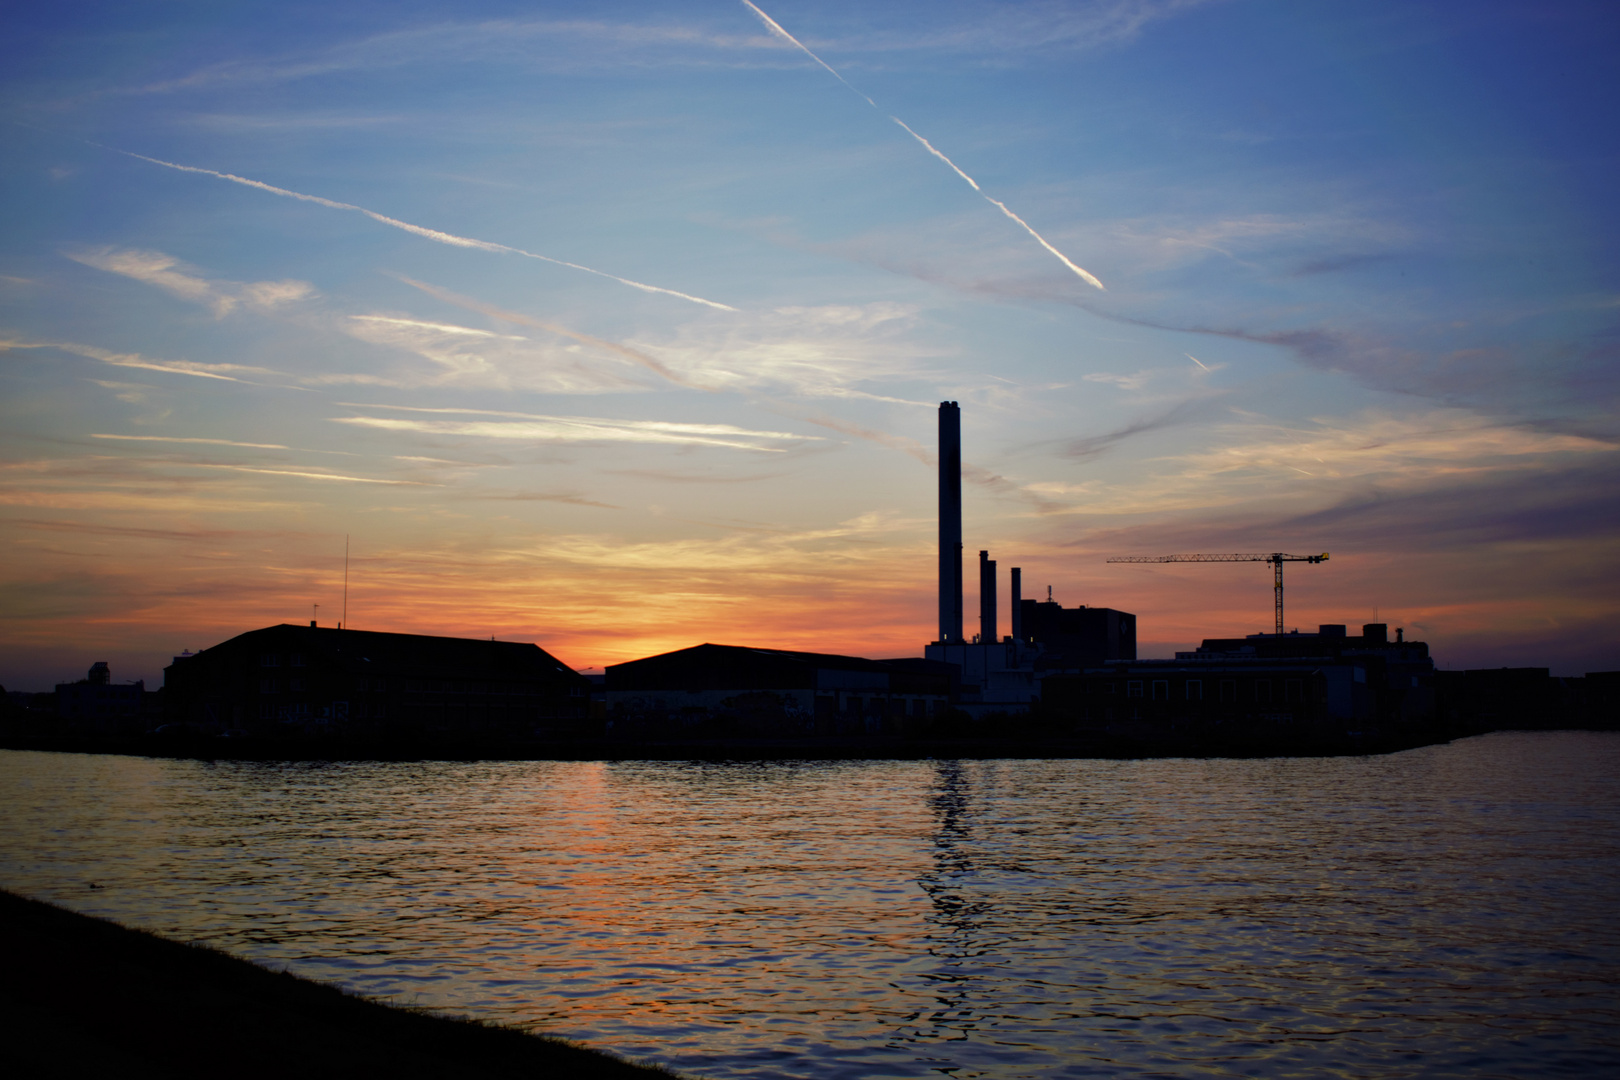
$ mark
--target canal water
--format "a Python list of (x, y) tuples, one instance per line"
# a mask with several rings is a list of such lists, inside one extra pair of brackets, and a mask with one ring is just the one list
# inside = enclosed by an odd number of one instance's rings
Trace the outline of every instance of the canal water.
[(397, 1002), (505, 1021), (710, 1078), (1027, 1077), (1500, 1077), (1620, 1075), (1620, 733), (1502, 733), (1377, 758), (1077, 761), (231, 763), (0, 751), (0, 886)]

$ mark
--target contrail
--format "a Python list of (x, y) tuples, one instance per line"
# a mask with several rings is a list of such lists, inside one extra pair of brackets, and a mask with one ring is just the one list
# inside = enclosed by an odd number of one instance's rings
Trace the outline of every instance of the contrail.
[(1205, 365), (1195, 357), (1188, 353), (1184, 353), (1187, 357), (1203, 370), (1207, 372), (1211, 370), (1207, 365)]
[[(1098, 278), (1073, 262), (1002, 202), (987, 195), (975, 180), (921, 135), (895, 116), (890, 115), (889, 119), (906, 131), (931, 154), (943, 162), (987, 201), (1020, 226), (1045, 249), (1057, 258), (1070, 270), (1082, 279), (1100, 290), (1107, 291)], [(743, 4), (752, 10), (772, 33), (791, 43), (875, 109), (879, 108), (874, 101), (852, 85), (840, 74), (795, 37), (788, 32), (750, 0), (740, 0)]]
[(445, 245), (518, 255), (562, 266), (605, 278), (645, 292), (668, 295), (694, 303), (725, 311), (738, 311), (735, 307), (678, 291), (635, 281), (578, 264), (502, 244), (463, 237), (395, 219), (360, 206), (297, 192), (224, 172), (169, 162), (113, 147), (92, 143), (101, 148), (164, 167), (184, 172), (211, 176), (278, 195), (335, 209), (356, 212), (383, 224)]
[(499, 308), (399, 274), (393, 274), (398, 280), (440, 300), (505, 321), (536, 328), (616, 353), (676, 384), (690, 388), (708, 390), (712, 388), (695, 383), (674, 371), (657, 359), (643, 352), (621, 344), (578, 332), (565, 327)]
[(1022, 227), (1039, 243), (1079, 277), (1100, 290), (1106, 291), (1102, 282), (1091, 273), (1077, 265), (1043, 237), (1025, 221), (1002, 202), (985, 194), (984, 198), (998, 208), (1008, 217)]
[(839, 73), (805, 46), (750, 0), (740, 0), (761, 19), (770, 31), (798, 48), (850, 90), (859, 96), (874, 108), (877, 108), (875, 102), (853, 86)]
[(963, 179), (976, 191), (982, 193), (980, 185), (926, 139), (898, 118), (891, 115), (890, 119), (901, 127), (921, 144), (932, 154), (944, 162)]

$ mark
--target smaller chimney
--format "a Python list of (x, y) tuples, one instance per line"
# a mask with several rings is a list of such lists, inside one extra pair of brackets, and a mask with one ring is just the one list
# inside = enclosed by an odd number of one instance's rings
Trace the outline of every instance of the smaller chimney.
[(317, 621), (312, 619), (309, 624), (310, 628), (317, 628)]
[(1022, 623), (1021, 568), (1015, 567), (1010, 569), (1010, 598), (1011, 632), (1013, 639), (1021, 644), (1024, 640)]
[(996, 561), (988, 559), (988, 551), (980, 550), (980, 640), (985, 644), (997, 642), (997, 630)]

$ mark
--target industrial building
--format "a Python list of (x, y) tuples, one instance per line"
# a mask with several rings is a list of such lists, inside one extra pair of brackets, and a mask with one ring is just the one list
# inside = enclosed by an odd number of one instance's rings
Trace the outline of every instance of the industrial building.
[(953, 665), (958, 671), (956, 706), (971, 716), (1027, 712), (1040, 698), (1040, 682), (1048, 673), (1079, 670), (1109, 661), (1136, 659), (1135, 617), (1128, 612), (1094, 607), (1065, 608), (1049, 598), (1040, 602), (1022, 597), (1022, 568), (1010, 568), (1010, 634), (1001, 636), (998, 621), (998, 565), (986, 549), (979, 552), (979, 631), (969, 639), (964, 637), (960, 408), (957, 402), (942, 402), (938, 414), (939, 478), (938, 509), (939, 520), (938, 637), (923, 650), (928, 660)]
[(706, 644), (606, 667), (605, 685), (608, 731), (614, 737), (728, 735), (759, 737), (908, 733), (919, 729), (951, 703), (952, 672), (949, 666), (916, 659), (881, 661), (839, 655)]
[(285, 624), (251, 631), (189, 656), (178, 657), (164, 670), (169, 719), (200, 733), (270, 735), (415, 736), (519, 741), (585, 734), (590, 685), (586, 679), (534, 644), (318, 627), (313, 621), (307, 626)]
[(1417, 723), (1434, 719), (1434, 669), (1425, 643), (1407, 642), (1398, 630), (1396, 642), (1389, 642), (1385, 624), (1366, 624), (1359, 636), (1347, 635), (1345, 625), (1329, 624), (1314, 633), (1257, 634), (1237, 639), (1206, 639), (1198, 650), (1179, 652), (1175, 659), (1107, 663), (1083, 672), (1051, 675), (1041, 681), (1046, 712), (1084, 729), (1141, 730), (1143, 726), (1173, 729), (1232, 723), (1278, 725)]

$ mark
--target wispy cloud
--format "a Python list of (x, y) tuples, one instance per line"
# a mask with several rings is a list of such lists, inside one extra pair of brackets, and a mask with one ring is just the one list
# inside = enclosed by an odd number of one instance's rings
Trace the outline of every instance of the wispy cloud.
[(786, 306), (767, 311), (752, 311), (739, 318), (700, 320), (682, 327), (674, 338), (652, 346), (669, 367), (704, 388), (739, 391), (761, 391), (817, 398), (863, 398), (907, 405), (928, 404), (883, 391), (897, 384), (914, 384), (935, 374), (923, 360), (927, 354), (909, 335), (919, 325), (917, 306), (882, 301), (871, 303)]
[(222, 439), (194, 437), (106, 434), (96, 433), (89, 437), (98, 439), (143, 442), (156, 442), (186, 444), (220, 445), (247, 448), (284, 450), (289, 449), (286, 445), (243, 442)]
[(315, 296), (316, 289), (308, 282), (291, 280), (244, 283), (208, 279), (176, 258), (161, 252), (130, 249), (101, 248), (92, 250), (63, 252), (67, 257), (82, 264), (151, 284), (182, 299), (209, 307), (218, 316), (223, 316), (241, 304), (261, 310), (268, 310)]
[(267, 376), (284, 376), (284, 373), (254, 366), (223, 363), (213, 364), (188, 361), (150, 359), (135, 353), (117, 353), (97, 347), (69, 342), (32, 342), (0, 339), (0, 353), (12, 349), (37, 349), (56, 350), (91, 359), (116, 367), (140, 369), (231, 382), (253, 382), (240, 376), (251, 374)]
[(1214, 407), (1212, 397), (1201, 396), (1183, 400), (1157, 413), (1136, 419), (1103, 434), (1070, 440), (1063, 446), (1063, 453), (1068, 457), (1082, 459), (1096, 457), (1120, 442), (1137, 435), (1190, 423), (1210, 416)]
[(395, 275), (399, 280), (440, 300), (508, 322), (540, 329), (614, 354), (641, 366), (676, 384), (699, 389), (709, 389), (668, 368), (665, 363), (641, 350), (586, 334), (523, 314), (509, 311), (400, 275)]
[(405, 417), (352, 416), (331, 418), (334, 422), (387, 431), (548, 443), (621, 442), (711, 446), (778, 453), (786, 449), (772, 443), (808, 441), (817, 437), (784, 432), (747, 429), (727, 424), (718, 424), (555, 416), (505, 411), (377, 405), (364, 407), (410, 413), (488, 417), (496, 419), (456, 420), (434, 420)]
[(188, 462), (183, 464), (189, 467), (225, 470), (246, 473), (340, 482), (404, 486), (439, 486), (416, 481), (397, 480), (358, 476), (320, 471), (281, 469), (241, 465), (214, 463)]
[(104, 149), (166, 168), (188, 173), (206, 175), (280, 196), (339, 210), (359, 213), (379, 223), (449, 246), (516, 255), (565, 267), (614, 281), (644, 292), (667, 295), (719, 310), (736, 311), (731, 306), (680, 291), (644, 283), (595, 269), (576, 263), (536, 253), (512, 246), (464, 237), (402, 221), (356, 205), (298, 192), (221, 171), (175, 163), (100, 144), (92, 144)]

